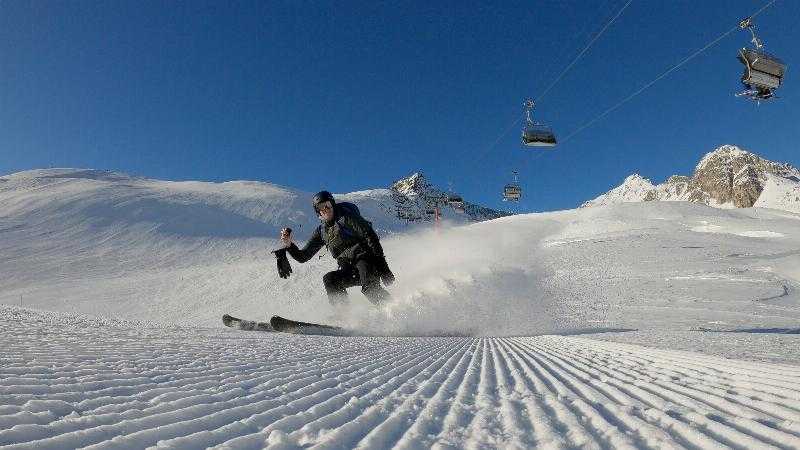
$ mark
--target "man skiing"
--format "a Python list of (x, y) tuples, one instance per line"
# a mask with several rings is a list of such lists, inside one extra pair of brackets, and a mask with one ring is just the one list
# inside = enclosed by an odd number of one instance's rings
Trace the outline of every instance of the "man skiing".
[(390, 294), (381, 285), (380, 280), (387, 286), (394, 282), (394, 276), (388, 266), (379, 239), (370, 222), (361, 217), (357, 207), (351, 203), (336, 203), (331, 193), (327, 191), (322, 191), (313, 196), (313, 206), (321, 222), (303, 248), (298, 248), (292, 241), (290, 228), (283, 228), (280, 237), (285, 248), (275, 251), (280, 276), (286, 279), (292, 271), (285, 256), (286, 251), (298, 262), (303, 263), (309, 260), (325, 245), (337, 261), (339, 268), (324, 275), (323, 282), (331, 304), (335, 305), (345, 303), (347, 299), (346, 288), (360, 285), (363, 293), (373, 304), (378, 305), (390, 299)]

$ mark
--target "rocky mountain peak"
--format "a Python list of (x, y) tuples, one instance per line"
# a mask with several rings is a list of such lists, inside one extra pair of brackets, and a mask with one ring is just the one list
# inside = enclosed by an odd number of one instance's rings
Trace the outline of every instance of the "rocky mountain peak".
[(705, 155), (698, 164), (691, 182), (691, 193), (688, 200), (708, 203), (713, 201), (719, 204), (727, 204), (731, 203), (736, 207), (752, 207), (763, 190), (766, 174), (771, 174), (784, 177), (797, 174), (797, 170), (787, 164), (769, 161), (733, 145), (724, 145)]
[(472, 221), (488, 220), (509, 215), (509, 213), (484, 207), (465, 201), (461, 197), (435, 187), (419, 171), (394, 182), (390, 188), (393, 193), (394, 208), (397, 217), (411, 222), (422, 221), (433, 221), (438, 214), (446, 218), (453, 214), (465, 216)]
[(399, 193), (411, 196), (423, 194), (433, 189), (431, 185), (421, 172), (416, 172), (408, 176), (396, 181), (392, 184), (391, 189)]
[(694, 201), (714, 206), (735, 207), (752, 207), (758, 203), (763, 206), (764, 202), (759, 199), (770, 177), (776, 176), (792, 183), (800, 181), (800, 171), (788, 164), (770, 161), (734, 145), (723, 145), (706, 154), (697, 165), (692, 176), (673, 175), (665, 182), (655, 186), (637, 174), (631, 175), (619, 186), (593, 200), (586, 202), (581, 206), (594, 206), (621, 202), (652, 201)]
[(757, 156), (734, 145), (725, 144), (706, 154), (697, 165), (695, 171), (703, 170), (710, 165), (729, 165), (735, 160), (749, 159), (748, 160), (758, 159)]

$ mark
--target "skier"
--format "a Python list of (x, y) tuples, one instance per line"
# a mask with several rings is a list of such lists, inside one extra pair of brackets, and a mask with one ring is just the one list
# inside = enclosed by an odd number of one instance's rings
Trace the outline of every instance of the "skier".
[(303, 248), (299, 248), (292, 242), (291, 229), (283, 227), (280, 238), (285, 248), (275, 251), (278, 262), (279, 275), (283, 278), (287, 278), (291, 272), (291, 268), (285, 256), (286, 251), (298, 262), (303, 263), (312, 258), (325, 245), (331, 254), (337, 261), (339, 268), (324, 275), (323, 282), (330, 302), (335, 306), (347, 302), (346, 288), (360, 285), (363, 293), (375, 306), (389, 300), (390, 294), (381, 285), (380, 280), (387, 286), (392, 284), (395, 278), (388, 266), (379, 239), (370, 222), (361, 217), (357, 207), (351, 203), (336, 203), (331, 193), (327, 191), (322, 191), (313, 196), (313, 206), (321, 222)]

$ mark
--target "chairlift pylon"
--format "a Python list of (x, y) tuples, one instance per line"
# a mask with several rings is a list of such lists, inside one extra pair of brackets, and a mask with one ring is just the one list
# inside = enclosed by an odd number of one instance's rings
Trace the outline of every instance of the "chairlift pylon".
[(740, 29), (750, 31), (754, 48), (741, 48), (738, 53), (737, 58), (745, 67), (741, 80), (745, 90), (735, 95), (749, 98), (758, 102), (775, 98), (775, 90), (782, 84), (786, 68), (785, 62), (763, 50), (764, 45), (762, 40), (758, 38), (754, 31), (755, 27), (750, 17), (742, 20), (739, 24)]
[(556, 138), (552, 130), (549, 126), (540, 123), (534, 122), (531, 116), (531, 112), (534, 106), (534, 101), (529, 99), (524, 104), (526, 111), (526, 123), (521, 136), (523, 145), (530, 147), (551, 147), (556, 145)]

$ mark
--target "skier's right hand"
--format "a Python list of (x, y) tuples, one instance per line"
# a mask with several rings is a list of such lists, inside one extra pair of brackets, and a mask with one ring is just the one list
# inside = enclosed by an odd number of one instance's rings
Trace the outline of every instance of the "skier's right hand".
[(292, 231), (291, 228), (285, 227), (286, 228), (282, 228), (280, 234), (280, 238), (282, 245), (286, 248), (290, 247), (292, 243), (291, 234)]

